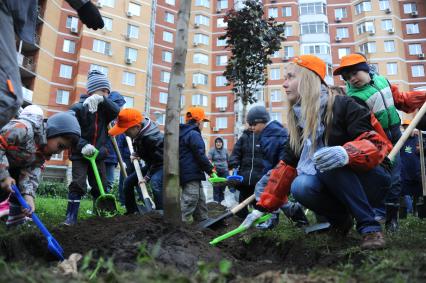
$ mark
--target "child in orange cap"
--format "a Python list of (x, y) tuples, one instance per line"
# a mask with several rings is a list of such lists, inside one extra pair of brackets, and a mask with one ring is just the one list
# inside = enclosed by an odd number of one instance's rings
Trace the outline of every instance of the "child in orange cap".
[[(114, 136), (124, 133), (133, 140), (133, 145), (136, 153), (131, 158), (141, 158), (146, 163), (142, 170), (144, 177), (143, 182), (149, 183), (154, 195), (154, 201), (157, 209), (163, 209), (162, 193), (163, 189), (163, 156), (164, 136), (160, 131), (156, 123), (141, 114), (139, 110), (132, 108), (127, 108), (120, 111), (118, 116), (116, 125), (109, 131), (109, 135)], [(138, 211), (134, 193), (134, 187), (138, 185), (138, 178), (135, 171), (124, 180), (124, 194), (126, 210), (126, 214), (132, 214)]]

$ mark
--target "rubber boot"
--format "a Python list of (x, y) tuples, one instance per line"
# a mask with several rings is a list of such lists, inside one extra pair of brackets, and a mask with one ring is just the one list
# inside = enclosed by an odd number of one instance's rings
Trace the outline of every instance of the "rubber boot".
[(301, 204), (297, 202), (290, 202), (290, 201), (285, 205), (284, 205), (281, 209), (286, 216), (292, 221), (294, 222), (296, 227), (301, 227), (309, 225), (309, 222), (303, 210), (303, 208)]
[(394, 205), (386, 205), (386, 214), (385, 229), (389, 232), (397, 232), (399, 228), (398, 221), (398, 217), (399, 205), (392, 204)]
[(407, 205), (405, 197), (401, 197), (400, 200), (399, 213), (398, 217), (400, 218), (398, 219), (406, 219), (407, 217)]
[(74, 193), (69, 193), (68, 198), (68, 202), (66, 215), (66, 219), (63, 224), (69, 226), (77, 224), (78, 213), (80, 204), (81, 196)]

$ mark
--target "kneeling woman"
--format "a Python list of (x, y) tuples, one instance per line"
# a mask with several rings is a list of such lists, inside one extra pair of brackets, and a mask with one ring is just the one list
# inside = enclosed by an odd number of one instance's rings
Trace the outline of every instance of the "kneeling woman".
[(324, 80), (326, 72), (326, 64), (320, 59), (311, 55), (304, 55), (296, 58), (286, 66), (284, 87), (289, 101), (288, 126), (290, 136), (284, 159), (277, 168), (272, 170), (270, 181), (278, 172), (279, 182), (269, 182), (263, 192), (255, 192), (260, 197), (257, 204), (260, 211), (255, 211), (246, 218), (245, 225), (249, 225), (266, 211), (273, 211), (285, 203), (290, 190), (296, 200), (319, 215), (326, 216), (334, 229), (345, 236), (353, 226), (352, 217), (356, 220), (358, 232), (364, 237), (360, 247), (367, 249), (382, 248), (385, 244), (380, 224), (376, 221), (372, 207), (382, 200), (391, 183), (389, 171), (382, 164), (392, 147), (379, 126), (376, 131), (372, 125), (370, 111), (357, 104), (353, 99), (345, 96), (335, 96), (330, 94)]

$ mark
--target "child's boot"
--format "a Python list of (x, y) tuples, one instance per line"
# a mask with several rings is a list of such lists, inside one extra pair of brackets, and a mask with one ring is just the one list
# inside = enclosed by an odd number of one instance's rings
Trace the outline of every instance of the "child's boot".
[(80, 204), (81, 196), (77, 194), (73, 193), (69, 193), (68, 198), (68, 203), (66, 215), (66, 219), (63, 224), (69, 226), (77, 224), (78, 213)]

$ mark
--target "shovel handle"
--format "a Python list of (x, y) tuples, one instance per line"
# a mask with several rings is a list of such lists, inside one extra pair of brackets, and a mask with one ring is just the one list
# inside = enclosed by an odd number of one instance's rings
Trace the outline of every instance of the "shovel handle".
[[(117, 141), (115, 137), (116, 136), (110, 136), (111, 142), (112, 142), (115, 153), (116, 153), (120, 168), (121, 174), (126, 178), (127, 178), (127, 174), (122, 157), (122, 156), (118, 147)], [(108, 125), (108, 129), (111, 129), (111, 125)]]
[(230, 210), (233, 213), (231, 214), (236, 214), (238, 212), (253, 201), (255, 199), (255, 195), (254, 194), (252, 195), (236, 206)]
[(95, 150), (95, 153), (91, 156), (83, 155), (91, 164), (95, 177), (101, 197), (105, 195), (105, 193), (101, 179), (99, 173), (96, 163), (96, 157), (98, 156), (99, 152), (96, 148)]
[(419, 131), (419, 150), (420, 158), (421, 172), (421, 176), (422, 186), (423, 196), (425, 196), (426, 194), (426, 175), (425, 162), (424, 151), (423, 136), (422, 131)]

